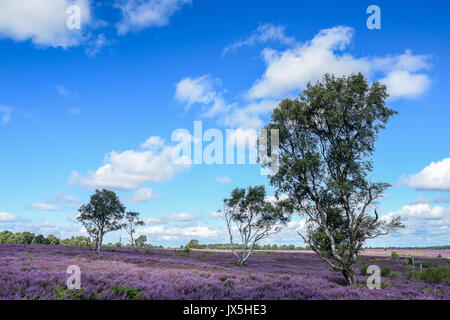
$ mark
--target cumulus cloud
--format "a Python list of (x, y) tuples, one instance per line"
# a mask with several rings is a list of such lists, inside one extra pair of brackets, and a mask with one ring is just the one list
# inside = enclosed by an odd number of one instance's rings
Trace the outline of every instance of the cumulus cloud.
[(153, 136), (149, 138), (145, 141), (145, 142), (141, 144), (141, 148), (151, 150), (158, 150), (164, 146), (164, 141), (161, 137), (157, 136)]
[[(87, 0), (29, 0), (25, 1), (9, 0), (2, 0), (0, 3), (0, 37), (13, 39), (15, 41), (25, 41), (30, 40), (34, 45), (45, 47), (57, 47), (66, 48), (78, 45), (84, 40), (85, 36), (83, 32), (88, 25), (92, 23), (91, 10), (91, 1)], [(75, 30), (67, 28), (67, 20), (70, 16), (66, 11), (70, 5), (75, 5), (80, 8), (81, 20), (81, 30)]]
[(219, 79), (214, 79), (209, 75), (204, 75), (196, 78), (186, 77), (176, 84), (176, 88), (175, 99), (179, 102), (185, 104), (186, 111), (194, 104), (201, 104), (205, 106), (203, 116), (208, 117), (212, 117), (219, 114), (224, 113), (229, 110), (230, 106), (227, 105), (223, 97), (223, 91), (220, 90), (221, 83)]
[(177, 172), (181, 172), (191, 167), (191, 160), (184, 156), (173, 162), (173, 154), (178, 154), (180, 149), (179, 145), (165, 146), (159, 150), (141, 150), (143, 151), (128, 150), (120, 153), (113, 151), (107, 154), (105, 158), (105, 164), (99, 168), (94, 172), (90, 172), (86, 175), (80, 175), (78, 172), (74, 171), (69, 179), (69, 183), (83, 186), (90, 189), (99, 188), (107, 188), (128, 190), (137, 189), (147, 182), (164, 182), (170, 180)]
[(217, 211), (213, 211), (211, 214), (211, 216), (215, 218), (219, 218), (223, 217), (223, 214), (221, 212)]
[(423, 74), (412, 74), (407, 71), (393, 71), (388, 74), (387, 77), (380, 79), (380, 82), (386, 85), (388, 89), (388, 92), (391, 98), (397, 98), (402, 97), (413, 98), (417, 97), (422, 94), (428, 89), (430, 85), (430, 81), (427, 75)]
[(122, 198), (125, 202), (136, 203), (134, 204), (143, 203), (148, 201), (151, 199), (156, 199), (160, 197), (160, 195), (159, 194), (155, 194), (151, 188), (140, 187), (131, 197), (124, 196), (126, 197), (122, 197)]
[(11, 107), (3, 106), (0, 105), (0, 124), (2, 124), (2, 125), (7, 123), (10, 122), (11, 118), (12, 109)]
[(450, 158), (446, 158), (442, 160), (437, 162), (432, 162), (421, 171), (419, 173), (411, 175), (405, 179), (406, 184), (412, 187), (423, 190), (435, 190), (450, 191)]
[(224, 55), (229, 51), (233, 51), (239, 48), (246, 46), (252, 46), (261, 43), (274, 42), (278, 42), (286, 45), (290, 45), (295, 42), (294, 38), (288, 37), (285, 34), (285, 27), (268, 23), (262, 24), (248, 37), (242, 40), (236, 41), (229, 45), (224, 48), (223, 53)]
[(248, 104), (247, 106), (239, 108), (235, 108), (231, 113), (224, 118), (223, 123), (228, 126), (234, 127), (238, 127), (244, 130), (261, 128), (264, 124), (262, 120), (261, 121), (261, 116), (269, 114), (278, 104), (278, 101), (271, 99), (267, 99), (259, 101), (254, 101)]
[(163, 26), (169, 24), (169, 18), (185, 4), (190, 4), (192, 0), (121, 0), (116, 2), (116, 6), (122, 11), (123, 19), (116, 25), (118, 34), (123, 35), (132, 30), (141, 30), (148, 27), (155, 26)]
[(17, 218), (14, 214), (6, 212), (0, 212), (0, 222), (14, 222), (18, 220), (18, 216)]
[(390, 236), (402, 240), (422, 241), (422, 243), (429, 241), (442, 241), (446, 238), (448, 241), (448, 235), (450, 224), (450, 207), (436, 206), (433, 207), (427, 204), (404, 205), (400, 210), (395, 211), (381, 217), (381, 219), (389, 221), (391, 218), (400, 216), (405, 228), (399, 231), (398, 235), (392, 235)]
[(222, 184), (226, 184), (231, 183), (231, 178), (225, 176), (223, 177), (220, 176), (216, 177), (216, 179), (217, 183)]
[(190, 221), (196, 218), (196, 217), (191, 215), (187, 213), (178, 213), (180, 214), (175, 214), (166, 216), (162, 219), (169, 221)]
[(74, 196), (62, 193), (63, 192), (56, 192), (54, 196), (55, 200), (55, 201), (59, 202), (74, 203), (79, 203), (80, 201), (80, 199)]
[(30, 204), (25, 207), (29, 210), (42, 211), (60, 211), (62, 210), (60, 206), (58, 206), (46, 203), (36, 203), (34, 204)]
[[(394, 98), (404, 97), (408, 98), (415, 97), (423, 93), (431, 85), (427, 75), (414, 73), (422, 69), (428, 69), (427, 57), (423, 55), (414, 55), (408, 50), (403, 54), (396, 56), (369, 58), (370, 57), (356, 57), (345, 51), (351, 42), (354, 31), (351, 27), (338, 26), (329, 29), (321, 30), (311, 41), (298, 45), (281, 52), (267, 48), (262, 52), (267, 67), (262, 77), (256, 81), (246, 95), (250, 98), (259, 98), (278, 97), (294, 91), (303, 89), (308, 82), (314, 82), (321, 79), (325, 73), (331, 73), (340, 76), (361, 72), (370, 77), (376, 72), (385, 74), (381, 81), (389, 85), (389, 90)], [(404, 80), (410, 81), (407, 88)]]

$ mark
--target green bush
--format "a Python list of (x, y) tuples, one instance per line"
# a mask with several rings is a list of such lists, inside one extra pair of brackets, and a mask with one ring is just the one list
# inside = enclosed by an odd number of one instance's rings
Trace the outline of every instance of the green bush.
[(117, 286), (119, 285), (114, 285), (112, 288), (112, 292), (113, 294), (131, 299), (137, 299), (140, 295), (141, 294), (140, 290), (131, 286), (127, 287)]
[(399, 256), (399, 255), (396, 251), (392, 251), (391, 253), (391, 257), (394, 258), (398, 258)]
[(383, 266), (381, 269), (381, 276), (388, 277), (391, 275), (392, 271), (392, 269), (388, 267)]
[(367, 275), (367, 271), (368, 265), (365, 263), (363, 263), (360, 268), (360, 275), (363, 276)]
[(440, 283), (446, 280), (450, 279), (450, 266), (433, 266), (435, 267), (430, 267), (426, 269), (421, 272), (418, 270), (413, 268), (409, 268), (407, 275), (408, 278), (414, 278), (420, 280), (436, 283)]

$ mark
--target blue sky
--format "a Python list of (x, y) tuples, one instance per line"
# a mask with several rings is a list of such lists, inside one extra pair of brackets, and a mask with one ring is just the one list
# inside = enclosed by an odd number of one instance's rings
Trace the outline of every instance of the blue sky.
[[(373, 179), (389, 182), (393, 185), (379, 205), (379, 212), (387, 216), (402, 215), (407, 228), (397, 235), (374, 240), (368, 245), (441, 245), (449, 243), (450, 209), (449, 101), (450, 61), (450, 28), (444, 24), (450, 5), (447, 1), (376, 1), (318, 1), (120, 0), (114, 1), (70, 0), (36, 0), (24, 2), (5, 0), (0, 6), (0, 145), (2, 152), (0, 163), (0, 229), (58, 235), (64, 237), (83, 235), (81, 224), (73, 221), (79, 206), (87, 201), (94, 188), (106, 187), (116, 190), (129, 210), (139, 211), (147, 223), (140, 232), (147, 235), (151, 243), (178, 246), (195, 237), (203, 243), (226, 242), (225, 223), (213, 214), (233, 188), (269, 183), (257, 164), (174, 164), (169, 156), (177, 144), (170, 139), (175, 129), (185, 129), (193, 134), (194, 121), (202, 121), (203, 131), (213, 128), (220, 130), (235, 129), (239, 137), (267, 123), (272, 109), (280, 99), (297, 96), (308, 81), (319, 80), (325, 71), (341, 75), (361, 71), (372, 81), (380, 81), (388, 85), (391, 95), (387, 105), (400, 112), (380, 135), (374, 159)], [(266, 242), (303, 245), (295, 231), (301, 226), (301, 218), (295, 216), (287, 228)], [(81, 9), (81, 29), (68, 30), (66, 8), (74, 4)], [(375, 3), (381, 10), (381, 29), (368, 29), (366, 8)], [(105, 239), (116, 242), (119, 236), (116, 232)]]

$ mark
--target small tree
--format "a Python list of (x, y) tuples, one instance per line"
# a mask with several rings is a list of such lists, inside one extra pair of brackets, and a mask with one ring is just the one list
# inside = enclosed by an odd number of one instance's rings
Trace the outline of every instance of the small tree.
[(94, 240), (97, 251), (100, 252), (103, 238), (106, 233), (118, 230), (122, 227), (121, 222), (124, 216), (125, 208), (120, 201), (116, 194), (112, 191), (104, 189), (102, 191), (96, 190), (95, 194), (91, 195), (89, 203), (80, 207), (79, 212), (80, 214), (77, 219), (81, 222), (89, 234)]
[[(255, 186), (247, 189), (235, 188), (232, 192), (230, 198), (224, 200), (223, 216), (227, 225), (232, 253), (235, 255), (240, 265), (244, 265), (254, 249), (257, 242), (274, 234), (280, 231), (282, 227), (287, 223), (288, 219), (286, 214), (289, 210), (285, 202), (281, 201), (275, 204), (266, 200), (266, 192), (264, 186)], [(238, 253), (233, 242), (233, 230), (235, 226), (241, 237), (242, 245), (242, 250)]]
[(199, 241), (195, 239), (191, 239), (193, 240), (190, 240), (188, 244), (187, 243), (186, 248), (193, 249), (198, 249), (199, 247)]
[(130, 236), (131, 240), (131, 245), (135, 247), (134, 235), (136, 232), (136, 227), (138, 226), (142, 226), (145, 224), (144, 221), (140, 220), (139, 217), (139, 213), (135, 212), (127, 212), (125, 218), (126, 222), (122, 224), (122, 226)]
[(144, 245), (145, 245), (147, 241), (147, 237), (144, 235), (142, 235), (138, 237), (135, 241), (136, 245), (139, 247), (144, 247)]
[(354, 267), (358, 254), (366, 240), (393, 232), (402, 227), (398, 217), (389, 221), (379, 218), (375, 205), (390, 184), (379, 182), (374, 183), (369, 180), (369, 173), (373, 170), (370, 155), (374, 152), (375, 142), (379, 132), (396, 112), (385, 106), (385, 100), (388, 96), (386, 87), (375, 81), (370, 87), (362, 74), (339, 78), (326, 74), (322, 81), (314, 85), (309, 84), (296, 100), (284, 99), (274, 111), (270, 123), (265, 129), (279, 129), (279, 170), (270, 176), (270, 182), (277, 190), (277, 194), (285, 194), (297, 212), (306, 218), (306, 234), (298, 233), (314, 251), (335, 270), (341, 271), (348, 284), (357, 285)]

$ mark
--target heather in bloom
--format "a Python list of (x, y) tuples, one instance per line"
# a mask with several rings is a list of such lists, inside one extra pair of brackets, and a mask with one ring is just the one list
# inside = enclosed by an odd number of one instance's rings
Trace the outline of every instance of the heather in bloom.
[[(256, 252), (248, 258), (248, 266), (242, 267), (236, 264), (233, 255), (228, 251), (210, 251), (194, 250), (189, 253), (180, 250), (121, 248), (106, 248), (99, 254), (85, 247), (9, 244), (0, 244), (0, 299), (216, 299), (400, 299), (450, 299), (450, 280), (446, 279), (439, 283), (408, 277), (408, 272), (412, 266), (405, 263), (405, 259), (393, 259), (389, 257), (365, 256), (356, 264), (375, 264), (390, 270), (390, 274), (381, 277), (381, 290), (369, 290), (365, 284), (367, 275), (357, 275), (357, 286), (348, 286), (344, 285), (339, 274), (334, 271), (314, 253), (297, 251), (287, 252)], [(80, 290), (68, 289), (66, 283), (69, 276), (66, 272), (70, 265), (77, 265), (81, 272)], [(418, 263), (422, 263), (424, 269), (435, 266), (450, 267), (449, 259), (416, 257), (416, 267), (418, 271)]]

